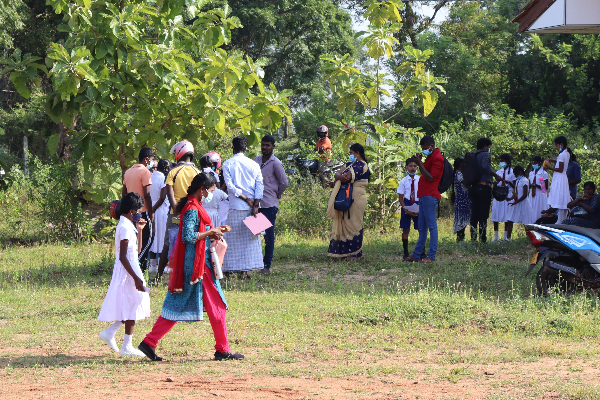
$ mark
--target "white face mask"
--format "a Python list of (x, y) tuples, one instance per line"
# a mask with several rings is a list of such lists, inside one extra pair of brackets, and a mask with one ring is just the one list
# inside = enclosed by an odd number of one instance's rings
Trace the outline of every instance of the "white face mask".
[(210, 203), (213, 197), (213, 193), (211, 192), (207, 192), (207, 196), (205, 197), (204, 195), (202, 198), (202, 202), (206, 204), (206, 203)]
[(153, 168), (154, 168), (155, 164), (155, 161), (153, 160), (147, 165), (147, 169), (149, 169), (149, 170)]

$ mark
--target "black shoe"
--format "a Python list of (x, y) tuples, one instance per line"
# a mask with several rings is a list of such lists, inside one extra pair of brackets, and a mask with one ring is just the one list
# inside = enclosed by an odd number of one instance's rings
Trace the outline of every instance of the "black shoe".
[(163, 360), (161, 357), (157, 356), (153, 349), (147, 344), (143, 341), (139, 344), (138, 349), (141, 351), (152, 361), (158, 362)]
[(261, 274), (263, 274), (267, 275), (271, 273), (270, 268), (271, 267), (265, 267), (263, 268), (265, 269), (261, 270)]
[(219, 361), (226, 360), (241, 360), (245, 358), (244, 355), (238, 353), (224, 352), (215, 352), (215, 360)]
[(403, 257), (403, 261), (407, 261), (410, 256), (409, 254), (405, 254)]

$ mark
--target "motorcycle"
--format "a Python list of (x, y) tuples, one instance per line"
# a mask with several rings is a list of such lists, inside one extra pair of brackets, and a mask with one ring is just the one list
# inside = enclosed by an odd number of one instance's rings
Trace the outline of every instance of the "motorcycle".
[(558, 224), (550, 225), (529, 224), (525, 226), (526, 233), (536, 251), (530, 262), (530, 266), (526, 276), (541, 262), (541, 266), (536, 276), (536, 285), (539, 295), (548, 295), (553, 289), (565, 294), (571, 294), (577, 291), (600, 289), (600, 230)]
[(331, 181), (333, 180), (333, 174), (345, 165), (333, 160), (322, 169), (323, 179), (320, 178), (320, 173), (319, 169), (321, 160), (315, 159), (308, 159), (303, 157), (299, 154), (291, 154), (287, 156), (287, 160), (292, 166), (284, 170), (288, 176), (300, 176), (304, 178), (312, 177), (319, 178), (322, 180)]

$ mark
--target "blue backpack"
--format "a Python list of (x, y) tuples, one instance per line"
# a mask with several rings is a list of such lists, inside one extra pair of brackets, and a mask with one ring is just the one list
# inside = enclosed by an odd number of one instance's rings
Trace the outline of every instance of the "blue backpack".
[[(349, 210), (354, 201), (352, 197), (353, 187), (351, 183), (341, 185), (338, 193), (336, 196), (334, 203), (334, 209), (340, 211), (344, 212)], [(350, 217), (349, 212), (348, 215)]]

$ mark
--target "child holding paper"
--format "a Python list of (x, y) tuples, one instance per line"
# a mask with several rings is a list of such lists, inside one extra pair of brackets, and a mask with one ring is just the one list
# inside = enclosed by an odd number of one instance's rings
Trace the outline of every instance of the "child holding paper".
[(397, 189), (397, 192), (401, 209), (401, 214), (400, 227), (402, 230), (402, 239), (404, 255), (402, 259), (406, 260), (410, 255), (408, 249), (408, 240), (411, 228), (411, 220), (413, 223), (414, 227), (418, 232), (418, 211), (409, 211), (404, 208), (414, 205), (418, 205), (418, 200), (417, 196), (418, 188), (418, 184), (420, 177), (416, 174), (418, 167), (416, 163), (411, 159), (407, 159), (405, 166), (408, 175), (401, 180)]

